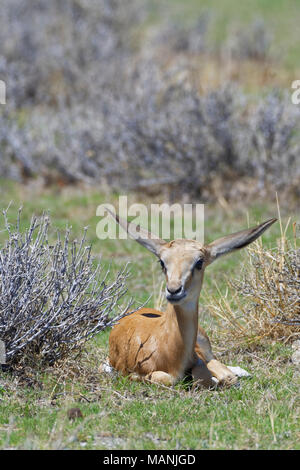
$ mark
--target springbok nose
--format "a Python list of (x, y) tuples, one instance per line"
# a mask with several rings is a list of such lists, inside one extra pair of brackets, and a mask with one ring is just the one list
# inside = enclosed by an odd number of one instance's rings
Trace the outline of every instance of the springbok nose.
[(168, 286), (167, 289), (168, 293), (172, 295), (175, 295), (181, 292), (182, 288), (181, 286), (177, 289), (170, 289)]

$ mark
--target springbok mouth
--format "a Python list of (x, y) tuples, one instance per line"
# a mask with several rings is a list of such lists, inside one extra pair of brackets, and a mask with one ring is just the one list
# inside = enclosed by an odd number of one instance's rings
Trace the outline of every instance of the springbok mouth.
[(187, 296), (186, 292), (182, 292), (184, 293), (177, 295), (173, 295), (167, 294), (166, 296), (167, 300), (171, 303), (175, 303), (179, 302)]

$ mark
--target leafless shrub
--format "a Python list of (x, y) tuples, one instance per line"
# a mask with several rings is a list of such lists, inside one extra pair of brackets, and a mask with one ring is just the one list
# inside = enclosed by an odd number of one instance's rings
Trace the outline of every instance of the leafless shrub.
[(201, 15), (194, 24), (188, 27), (180, 26), (176, 24), (170, 24), (162, 28), (162, 31), (159, 31), (153, 44), (157, 46), (162, 46), (166, 45), (169, 51), (172, 51), (176, 53), (186, 53), (197, 54), (206, 52), (208, 48), (207, 39), (207, 34), (209, 22), (209, 14), (206, 12)]
[(149, 80), (143, 86), (143, 93), (135, 99), (130, 107), (123, 107), (123, 111), (121, 125), (120, 142), (124, 158), (129, 162), (129, 167), (134, 169), (132, 185), (136, 187), (148, 187), (152, 184), (166, 184), (173, 188), (177, 187), (183, 193), (195, 196), (203, 195), (203, 188), (209, 185), (217, 172), (223, 173), (224, 166), (230, 171), (234, 172), (238, 156), (236, 152), (234, 140), (235, 131), (238, 123), (235, 117), (236, 109), (234, 95), (227, 89), (202, 97), (194, 90), (173, 81), (172, 75), (161, 82), (149, 84)]
[(300, 176), (297, 161), (299, 150), (299, 109), (290, 104), (286, 98), (281, 98), (275, 93), (270, 94), (255, 107), (251, 107), (248, 98), (236, 88), (227, 86), (203, 96), (187, 83), (178, 80), (177, 74), (162, 74), (145, 63), (144, 69), (135, 76), (136, 82), (129, 81), (132, 90), (124, 93), (113, 107), (102, 143), (104, 147), (102, 155), (110, 155), (109, 162), (117, 156), (116, 174), (118, 183), (133, 188), (164, 184), (179, 190), (181, 194), (204, 198), (204, 193), (219, 176), (223, 181), (223, 195), (226, 195), (226, 181), (232, 186), (236, 180), (250, 177), (257, 180), (256, 191), (264, 190), (267, 185), (281, 189), (298, 181)]
[(49, 1), (45, 0), (11, 0), (1, 5), (0, 34), (1, 51), (0, 70), (1, 78), (7, 83), (10, 106), (13, 102), (16, 107), (45, 104), (52, 105), (63, 104), (67, 107), (70, 100), (82, 101), (92, 93), (98, 96), (104, 91), (104, 86), (109, 84), (115, 74), (120, 74), (122, 68), (131, 55), (131, 51), (135, 48), (133, 30), (143, 16), (143, 4), (134, 0), (66, 0), (62, 2), (58, 0)]
[(294, 187), (296, 192), (300, 176), (297, 161), (299, 150), (299, 109), (275, 93), (271, 93), (255, 107), (250, 107), (248, 99), (238, 89), (226, 86), (219, 90), (202, 96), (188, 84), (178, 81), (175, 75), (162, 73), (156, 68), (146, 62), (133, 69), (128, 75), (128, 81), (124, 83), (121, 94), (109, 91), (98, 104), (92, 103), (87, 107), (80, 103), (41, 113), (38, 109), (33, 111), (21, 127), (7, 115), (1, 115), (0, 147), (3, 154), (0, 169), (2, 175), (21, 180), (37, 174), (43, 175), (45, 182), (62, 180), (66, 184), (84, 181), (94, 184), (104, 181), (110, 186), (118, 189), (138, 189), (164, 186), (194, 197), (216, 197), (209, 189), (217, 177), (223, 180), (222, 195), (228, 197), (226, 185), (231, 192), (234, 181), (249, 177), (257, 181), (255, 191), (264, 191), (267, 186), (282, 190)]
[(118, 189), (135, 189), (165, 186), (194, 197), (216, 197), (209, 189), (217, 177), (223, 180), (222, 195), (227, 196), (226, 184), (231, 192), (234, 181), (249, 177), (257, 181), (255, 191), (264, 191), (267, 186), (282, 190), (293, 187), (296, 193), (300, 176), (297, 161), (299, 150), (299, 110), (277, 94), (272, 92), (256, 106), (251, 108), (246, 97), (238, 89), (226, 86), (220, 90), (202, 96), (193, 88), (177, 81), (172, 74), (164, 75), (156, 68), (146, 63), (134, 70), (123, 87), (122, 94), (107, 93), (96, 108), (94, 104), (86, 108), (83, 104), (74, 105), (69, 109), (49, 110), (45, 115), (34, 110), (21, 128), (7, 116), (0, 117), (3, 124), (0, 133), (0, 146), (4, 156), (0, 165), (1, 174), (21, 180), (37, 174), (43, 175), (45, 182), (62, 180), (66, 184), (82, 181), (94, 184), (104, 181), (110, 186)]
[(278, 93), (271, 93), (265, 99), (261, 101), (254, 113), (250, 122), (251, 128), (251, 147), (250, 154), (253, 159), (253, 164), (255, 167), (255, 172), (262, 186), (266, 181), (274, 183), (277, 188), (281, 188), (287, 184), (292, 184), (293, 180), (298, 180), (300, 175), (299, 166), (297, 163), (300, 147), (299, 142), (299, 109), (289, 103), (289, 97), (280, 97)]
[(20, 227), (20, 218), (15, 228), (11, 227), (4, 211), (5, 230), (9, 238), (0, 250), (0, 339), (5, 342), (7, 361), (9, 365), (21, 364), (25, 365), (44, 364), (52, 364), (56, 361), (81, 350), (86, 341), (119, 319), (129, 307), (121, 311), (120, 301), (126, 292), (125, 284), (128, 274), (127, 267), (120, 270), (114, 281), (108, 281), (108, 271), (103, 275), (101, 263), (94, 267), (90, 246), (86, 244), (86, 231), (80, 241), (72, 240), (69, 228), (61, 239), (59, 232), (54, 243), (49, 242), (50, 222), (46, 215), (39, 218), (33, 217), (29, 228), (22, 234)]
[[(208, 306), (209, 310), (218, 321), (222, 323), (221, 329), (227, 338), (234, 339), (235, 345), (256, 345), (266, 340), (282, 340), (287, 341), (300, 336), (300, 277), (299, 251), (296, 238), (292, 241), (287, 240), (284, 232), (275, 249), (265, 249), (261, 241), (257, 241), (248, 249), (249, 261), (242, 280), (237, 280), (229, 284), (230, 288), (226, 295), (215, 299)], [(231, 301), (226, 300), (229, 294)]]
[(231, 35), (227, 42), (226, 47), (233, 58), (237, 60), (249, 60), (265, 61), (269, 56), (271, 40), (271, 36), (262, 18), (257, 18), (250, 26), (238, 31), (235, 35)]
[(13, 180), (22, 181), (34, 175), (37, 171), (37, 167), (34, 161), (34, 157), (36, 149), (32, 137), (32, 130), (29, 126), (25, 126), (25, 128), (20, 128), (17, 120), (12, 118), (4, 109), (2, 115), (0, 111), (0, 152), (1, 156), (0, 161), (0, 175)]

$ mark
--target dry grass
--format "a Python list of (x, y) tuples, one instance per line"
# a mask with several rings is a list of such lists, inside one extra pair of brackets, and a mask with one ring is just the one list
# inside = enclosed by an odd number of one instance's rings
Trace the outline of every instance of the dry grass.
[(283, 229), (279, 213), (279, 219), (281, 230), (281, 235), (275, 248), (265, 248), (261, 239), (252, 244), (248, 250), (248, 260), (241, 280), (228, 281), (228, 287), (224, 295), (217, 286), (218, 296), (214, 296), (208, 304), (208, 309), (220, 325), (219, 333), (223, 333), (229, 341), (229, 338), (236, 347), (245, 346), (256, 346), (264, 341), (276, 340), (286, 343), (300, 336), (299, 255), (298, 240), (296, 222), (292, 223), (293, 237), (289, 240), (286, 235), (291, 219)]
[(169, 70), (181, 64), (185, 71), (180, 73), (178, 79), (184, 79), (198, 89), (200, 94), (205, 94), (211, 91), (222, 87), (225, 82), (234, 82), (238, 84), (245, 90), (259, 94), (264, 90), (275, 88), (286, 88), (288, 84), (293, 82), (295, 75), (294, 71), (288, 70), (281, 67), (275, 62), (270, 61), (244, 60), (243, 61), (221, 56), (214, 57), (203, 54), (194, 55), (174, 54), (172, 55), (167, 53), (166, 48), (161, 49), (159, 58), (164, 61), (166, 70)]

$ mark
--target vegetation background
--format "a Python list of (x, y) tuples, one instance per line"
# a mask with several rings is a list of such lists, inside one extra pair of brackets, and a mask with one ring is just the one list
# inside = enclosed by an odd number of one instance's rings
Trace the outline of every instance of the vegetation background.
[[(50, 214), (53, 228), (48, 237), (55, 244), (55, 230), (71, 226), (70, 241), (78, 240), (87, 226), (87, 243), (92, 243), (93, 265), (108, 271), (107, 280), (111, 284), (129, 261), (130, 278), (126, 279), (127, 293), (118, 298), (114, 316), (122, 312), (133, 297), (135, 308), (146, 302), (150, 306), (163, 306), (162, 275), (156, 261), (132, 240), (98, 240), (96, 208), (100, 203), (118, 204), (118, 195), (128, 195), (129, 203), (205, 203), (205, 236), (208, 241), (275, 216), (280, 220), (252, 247), (218, 262), (207, 270), (198, 319), (211, 338), (216, 352), (223, 362), (243, 367), (253, 375), (231, 389), (199, 390), (181, 383), (172, 389), (130, 382), (124, 377), (105, 377), (97, 369), (107, 354), (109, 327), (101, 331), (76, 352), (71, 350), (53, 363), (44, 363), (39, 346), (22, 353), (14, 365), (4, 367), (0, 375), (0, 448), (22, 449), (299, 449), (299, 363), (297, 359), (299, 328), (299, 292), (298, 222), (300, 170), (300, 107), (291, 103), (291, 82), (300, 78), (299, 47), (300, 0), (250, 0), (244, 3), (233, 0), (65, 0), (39, 1), (3, 0), (0, 19), (0, 77), (7, 85), (7, 105), (0, 105), (0, 200), (13, 230), (23, 233), (30, 225), (32, 215)], [(3, 216), (0, 222), (0, 338), (5, 330), (4, 315), (8, 290), (4, 280), (5, 243), (10, 237)], [(14, 289), (14, 265), (6, 265)], [(19, 229), (15, 228), (19, 207), (23, 206)]]

